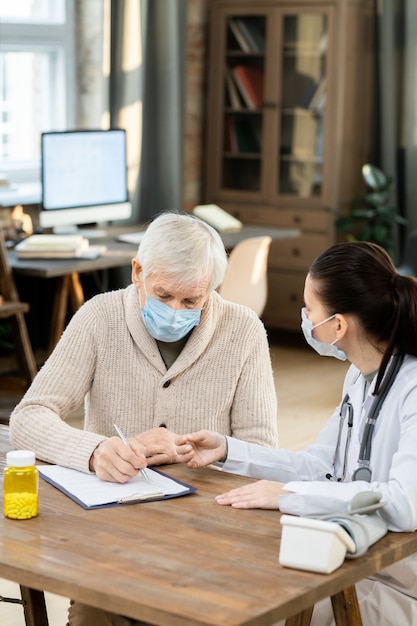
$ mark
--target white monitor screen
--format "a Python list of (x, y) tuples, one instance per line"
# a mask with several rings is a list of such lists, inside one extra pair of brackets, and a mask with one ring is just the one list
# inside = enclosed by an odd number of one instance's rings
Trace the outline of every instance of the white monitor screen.
[(52, 226), (71, 222), (76, 225), (100, 221), (110, 221), (130, 217), (125, 213), (128, 202), (126, 157), (126, 135), (124, 129), (100, 130), (49, 132), (42, 134), (42, 203), (40, 217), (41, 225)]

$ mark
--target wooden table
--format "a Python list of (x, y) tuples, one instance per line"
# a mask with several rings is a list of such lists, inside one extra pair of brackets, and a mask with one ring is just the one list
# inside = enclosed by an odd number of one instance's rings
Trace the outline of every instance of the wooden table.
[[(44, 590), (158, 625), (173, 626), (266, 626), (288, 616), (287, 624), (309, 624), (309, 607), (324, 597), (333, 596), (343, 616), (338, 624), (361, 624), (360, 619), (344, 610), (339, 600), (352, 592), (352, 584), (417, 551), (417, 533), (389, 533), (357, 560), (346, 561), (340, 568), (328, 576), (284, 568), (278, 562), (281, 529), (278, 511), (240, 510), (216, 505), (214, 495), (250, 480), (206, 468), (192, 471), (183, 466), (175, 465), (165, 468), (168, 474), (193, 484), (198, 490), (196, 494), (165, 501), (86, 511), (53, 487), (40, 480), (40, 515), (32, 520), (21, 521), (9, 520), (0, 515), (0, 576), (21, 584), (26, 598), (37, 602), (31, 626), (46, 626), (39, 596), (32, 590)], [(0, 427), (0, 459), (3, 466), (5, 453), (9, 448), (7, 427)]]
[[(49, 353), (54, 348), (64, 329), (69, 304), (73, 313), (84, 303), (84, 295), (80, 278), (80, 274), (120, 267), (130, 266), (131, 262), (137, 251), (137, 245), (121, 242), (116, 239), (119, 234), (130, 232), (138, 232), (141, 228), (139, 224), (134, 226), (114, 227), (107, 228), (105, 237), (94, 238), (89, 242), (93, 245), (106, 244), (107, 250), (103, 255), (95, 259), (19, 259), (14, 250), (9, 250), (9, 261), (14, 273), (26, 276), (45, 278), (58, 278), (51, 320), (51, 327), (49, 341)], [(301, 232), (297, 229), (244, 225), (240, 231), (222, 233), (221, 236), (226, 249), (230, 250), (239, 242), (247, 238), (269, 235), (275, 240), (293, 238), (297, 237)]]

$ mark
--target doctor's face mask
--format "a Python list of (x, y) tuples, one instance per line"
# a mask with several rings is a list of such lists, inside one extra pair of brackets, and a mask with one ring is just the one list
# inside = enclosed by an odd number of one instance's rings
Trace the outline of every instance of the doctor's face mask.
[(335, 345), (336, 339), (333, 343), (328, 343), (318, 340), (313, 337), (313, 330), (329, 321), (335, 317), (335, 314), (327, 318), (321, 322), (315, 325), (307, 318), (305, 306), (301, 310), (301, 315), (302, 319), (301, 328), (307, 342), (320, 356), (331, 356), (343, 361), (347, 359), (346, 354)]

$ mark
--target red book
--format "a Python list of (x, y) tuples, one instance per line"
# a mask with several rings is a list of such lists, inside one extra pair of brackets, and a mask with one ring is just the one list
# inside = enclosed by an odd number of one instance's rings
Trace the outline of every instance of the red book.
[(238, 150), (236, 134), (234, 124), (232, 118), (228, 115), (225, 120), (225, 147), (226, 151), (231, 152), (235, 152)]
[(253, 110), (261, 107), (263, 103), (263, 86), (264, 78), (263, 73), (260, 69), (249, 66), (239, 65), (232, 68), (236, 83), (248, 108)]

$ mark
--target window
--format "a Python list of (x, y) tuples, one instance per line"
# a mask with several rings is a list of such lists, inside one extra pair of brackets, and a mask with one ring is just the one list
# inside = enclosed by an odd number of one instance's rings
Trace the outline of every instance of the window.
[(12, 182), (28, 182), (39, 179), (40, 155), (40, 136), (42, 131), (62, 130), (73, 127), (74, 107), (71, 100), (74, 90), (73, 0), (20, 0), (16, 2), (0, 0), (0, 168)]

